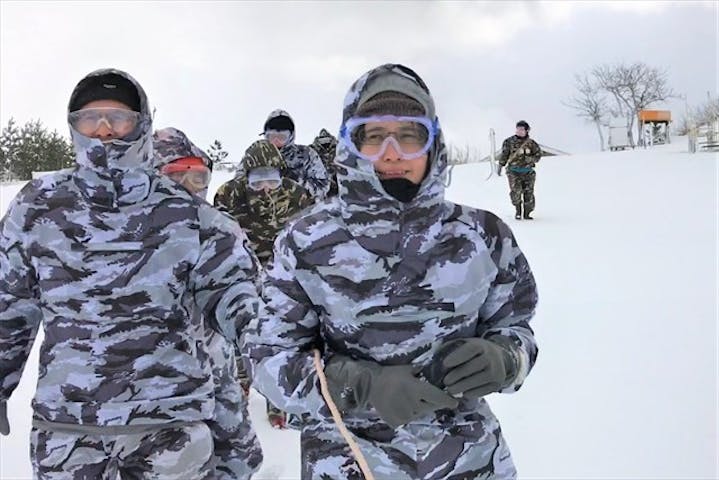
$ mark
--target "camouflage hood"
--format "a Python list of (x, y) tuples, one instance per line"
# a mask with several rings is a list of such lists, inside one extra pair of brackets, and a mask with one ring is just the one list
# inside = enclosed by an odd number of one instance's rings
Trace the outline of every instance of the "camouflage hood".
[[(352, 234), (367, 248), (374, 251), (391, 248), (395, 251), (398, 245), (400, 230), (409, 233), (421, 233), (427, 238), (432, 237), (433, 225), (437, 226), (444, 212), (444, 188), (447, 165), (447, 155), (441, 129), (429, 152), (429, 171), (416, 196), (411, 202), (404, 204), (387, 193), (375, 172), (373, 163), (353, 154), (342, 138), (338, 143), (336, 161), (340, 203), (342, 215)], [(345, 97), (342, 123), (353, 117), (359, 106), (380, 92), (395, 91), (413, 98), (423, 106), (428, 118), (436, 118), (434, 103), (428, 88), (420, 77), (409, 68), (395, 64), (386, 64), (367, 72), (354, 83)]]
[[(152, 156), (152, 118), (146, 94), (138, 82), (127, 73), (114, 69), (101, 69), (88, 74), (83, 80), (95, 76), (114, 74), (124, 77), (136, 87), (140, 102), (141, 117), (135, 129), (123, 140), (117, 140), (104, 144), (99, 140), (82, 135), (70, 126), (70, 134), (78, 166), (74, 175), (74, 179), (85, 197), (93, 204), (112, 209), (141, 201), (149, 195), (151, 186)], [(68, 113), (73, 102), (80, 92), (78, 87), (82, 84), (82, 79), (72, 93), (68, 107)]]
[(330, 132), (323, 128), (315, 138), (310, 146), (321, 155), (330, 153), (334, 154), (338, 141)]
[[(269, 114), (264, 124), (263, 133), (267, 130), (267, 126), (270, 121), (276, 118), (281, 117), (287, 117), (291, 121), (294, 127), (294, 121), (288, 112), (284, 110), (280, 109), (276, 109)], [(283, 148), (294, 144), (295, 138), (295, 128), (293, 127), (291, 131), (291, 135), (287, 142)]]
[(246, 178), (252, 169), (259, 167), (270, 167), (277, 168), (283, 174), (287, 170), (287, 166), (279, 150), (272, 144), (265, 139), (256, 141), (248, 147), (244, 154), (241, 167)]
[(194, 157), (201, 158), (205, 165), (212, 170), (212, 161), (206, 153), (189, 140), (185, 133), (178, 129), (171, 127), (156, 130), (153, 136), (153, 145), (154, 149), (153, 164), (154, 169), (158, 169), (178, 159), (186, 157)]

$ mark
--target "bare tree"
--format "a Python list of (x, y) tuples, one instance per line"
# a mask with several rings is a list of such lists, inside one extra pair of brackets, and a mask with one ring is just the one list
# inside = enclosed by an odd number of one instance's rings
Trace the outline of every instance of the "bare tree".
[(596, 82), (592, 82), (586, 74), (582, 76), (575, 74), (575, 87), (578, 93), (562, 104), (574, 109), (579, 117), (584, 118), (588, 121), (594, 123), (596, 126), (600, 141), (600, 147), (601, 151), (605, 151), (605, 144), (602, 126), (609, 110), (605, 98), (602, 94), (599, 86)]
[[(697, 106), (691, 107), (687, 104), (685, 114), (679, 120), (673, 130), (679, 135), (685, 135), (689, 134), (691, 129), (697, 127), (703, 127), (710, 126), (719, 119), (719, 97), (715, 98), (710, 97), (707, 101)], [(682, 97), (686, 101), (686, 95)]]
[(712, 98), (710, 97), (707, 102), (699, 106), (694, 109), (693, 117), (695, 125), (709, 125), (718, 120), (719, 118), (719, 98)]
[(220, 141), (216, 139), (210, 146), (207, 153), (213, 163), (214, 167), (219, 171), (225, 170), (230, 171), (233, 169), (231, 164), (225, 160), (229, 154), (224, 149)]
[[(592, 73), (599, 86), (613, 96), (619, 111), (625, 111), (630, 114), (628, 120), (628, 133), (631, 144), (635, 146), (632, 128), (640, 110), (648, 108), (654, 103), (667, 100), (676, 95), (668, 85), (667, 71), (646, 65), (642, 62), (636, 62), (629, 65), (623, 63), (614, 66), (604, 65), (594, 68)], [(639, 138), (641, 139), (642, 133), (640, 129)]]

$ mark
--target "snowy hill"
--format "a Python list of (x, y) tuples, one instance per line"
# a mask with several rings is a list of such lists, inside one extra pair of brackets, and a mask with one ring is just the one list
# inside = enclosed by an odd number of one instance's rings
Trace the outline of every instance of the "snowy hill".
[[(447, 195), (451, 200), (494, 211), (510, 224), (535, 273), (540, 293), (539, 310), (533, 323), (540, 347), (538, 363), (519, 394), (490, 397), (489, 401), (500, 420), (522, 478), (634, 478), (717, 478), (717, 377), (717, 191), (719, 156), (709, 153), (685, 154), (687, 142), (682, 138), (669, 145), (643, 150), (553, 157), (542, 160), (538, 167), (536, 221), (514, 221), (505, 177), (485, 181), (488, 164), (457, 166)], [(37, 343), (21, 384), (9, 404), (12, 436), (0, 438), (0, 478), (4, 480), (31, 478), (28, 453), (31, 399), (37, 374)], [(254, 392), (250, 400), (253, 420), (265, 450), (265, 463), (258, 479), (299, 479), (299, 433), (271, 430), (264, 417), (264, 401)], [(0, 187), (0, 211), (4, 211), (21, 184)], [(211, 193), (232, 174), (224, 172), (212, 180)]]

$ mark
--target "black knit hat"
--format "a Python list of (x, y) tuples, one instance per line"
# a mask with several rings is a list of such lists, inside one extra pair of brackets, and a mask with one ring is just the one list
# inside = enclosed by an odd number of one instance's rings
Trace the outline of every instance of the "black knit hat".
[(419, 102), (404, 94), (393, 91), (385, 91), (373, 96), (360, 105), (355, 113), (356, 117), (367, 117), (375, 115), (417, 116), (422, 116), (426, 114), (423, 107)]
[(287, 131), (294, 132), (295, 126), (291, 118), (283, 115), (271, 118), (265, 123), (264, 127), (264, 131), (270, 130), (283, 131)]
[(134, 111), (141, 112), (141, 100), (136, 86), (128, 79), (120, 75), (112, 73), (107, 74), (87, 77), (80, 82), (74, 91), (70, 103), (70, 112), (79, 110), (92, 101), (101, 100), (114, 100), (122, 103), (126, 105)]
[(521, 120), (516, 123), (516, 127), (522, 127), (526, 129), (528, 131), (530, 130), (530, 126), (529, 125), (526, 121), (522, 120)]

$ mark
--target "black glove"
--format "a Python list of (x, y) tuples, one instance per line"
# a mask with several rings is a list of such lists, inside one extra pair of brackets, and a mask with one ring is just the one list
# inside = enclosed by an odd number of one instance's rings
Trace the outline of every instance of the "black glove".
[(480, 398), (490, 393), (497, 392), (512, 382), (517, 374), (517, 361), (513, 352), (512, 341), (496, 335), (491, 341), (481, 338), (467, 338), (449, 341), (438, 350), (434, 360), (424, 372), (425, 377), (433, 384), (444, 387), (446, 391), (453, 395), (460, 394), (468, 398)]
[(8, 418), (7, 415), (7, 405), (5, 401), (0, 401), (0, 435), (9, 435), (10, 431)]
[(448, 408), (453, 409), (458, 406), (458, 401), (436, 386), (416, 377), (413, 365), (383, 366), (374, 362), (362, 360), (356, 360), (336, 354), (325, 364), (325, 373), (332, 398), (340, 410), (347, 411), (351, 409), (368, 409), (371, 404), (383, 421), (395, 428), (436, 410)]
[(500, 176), (502, 175), (502, 165), (498, 165), (497, 168), (497, 175)]

